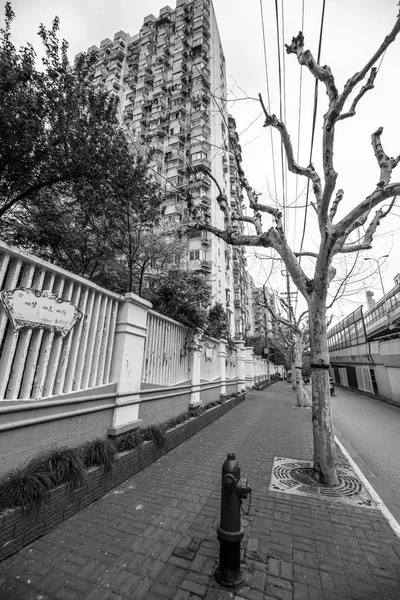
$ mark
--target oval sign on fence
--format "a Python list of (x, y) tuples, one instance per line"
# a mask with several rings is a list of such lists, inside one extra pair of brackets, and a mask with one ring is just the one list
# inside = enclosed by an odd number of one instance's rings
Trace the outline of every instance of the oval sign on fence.
[(65, 337), (72, 328), (82, 317), (82, 312), (73, 304), (68, 300), (64, 300), (48, 290), (41, 291), (28, 288), (18, 288), (13, 290), (1, 292), (1, 300), (12, 323), (14, 330), (17, 331), (25, 327), (36, 329), (37, 328), (44, 328), (61, 334), (61, 337)]

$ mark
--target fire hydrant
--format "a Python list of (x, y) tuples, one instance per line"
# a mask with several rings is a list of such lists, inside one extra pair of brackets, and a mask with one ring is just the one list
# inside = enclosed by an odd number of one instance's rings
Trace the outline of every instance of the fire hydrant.
[(220, 523), (217, 529), (217, 534), (220, 545), (220, 551), (219, 564), (215, 574), (216, 580), (222, 585), (230, 587), (238, 585), (243, 582), (243, 577), (240, 566), (240, 546), (244, 533), (241, 523), (241, 509), (242, 499), (247, 497), (251, 493), (251, 489), (247, 484), (247, 480), (241, 481), (240, 468), (234, 453), (229, 453), (222, 467), (222, 480), (221, 503)]

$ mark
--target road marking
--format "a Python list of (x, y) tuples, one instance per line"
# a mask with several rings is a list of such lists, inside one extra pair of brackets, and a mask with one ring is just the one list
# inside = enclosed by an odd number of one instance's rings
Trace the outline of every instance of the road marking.
[(335, 434), (335, 439), (337, 444), (351, 465), (354, 470), (374, 501), (381, 512), (388, 521), (390, 526), (396, 535), (400, 538), (400, 525), (384, 503), (366, 477), (339, 440)]

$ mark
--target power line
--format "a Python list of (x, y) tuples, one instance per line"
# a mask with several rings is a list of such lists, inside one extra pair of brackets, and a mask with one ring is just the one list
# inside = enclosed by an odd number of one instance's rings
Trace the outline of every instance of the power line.
[[(271, 106), (270, 97), (269, 83), (268, 66), (267, 56), (266, 49), (266, 45), (265, 30), (264, 17), (262, 5), (262, 0), (260, 0), (260, 5), (262, 29), (265, 69), (267, 94), (268, 110), (270, 114), (270, 104)], [(274, 145), (273, 140), (272, 130), (270, 127), (270, 137), (272, 153), (273, 176), (274, 180), (275, 202), (278, 203), (278, 198), (276, 180), (275, 155)]]
[[(279, 93), (279, 111), (280, 121), (283, 122), (283, 104), (282, 81), (281, 51), (280, 37), (279, 33), (279, 18), (278, 5), (277, 0), (275, 0), (275, 10), (276, 32), (278, 51), (278, 71)], [(283, 224), (284, 230), (286, 223), (286, 200), (285, 187), (284, 164), (284, 149), (282, 139), (280, 144), (281, 164), (282, 195), (283, 217)]]
[[(309, 164), (311, 164), (312, 160), (313, 149), (315, 132), (316, 118), (317, 109), (318, 101), (318, 79), (315, 80), (313, 116), (311, 142), (309, 160)], [(307, 182), (306, 201), (306, 205), (307, 207), (304, 213), (303, 229), (300, 247), (300, 252), (302, 251), (305, 235), (307, 219), (309, 199), (310, 180), (309, 178)], [(320, 64), (321, 49), (322, 45), (323, 30), (325, 11), (326, 0), (323, 0), (323, 4), (322, 8), (320, 28), (319, 43), (318, 50), (317, 63)], [(301, 255), (299, 258), (299, 264), (301, 261)]]

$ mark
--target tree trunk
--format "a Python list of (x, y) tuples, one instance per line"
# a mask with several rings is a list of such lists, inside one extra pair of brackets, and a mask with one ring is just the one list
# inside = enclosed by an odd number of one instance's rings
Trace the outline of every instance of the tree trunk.
[(294, 371), (293, 369), (296, 394), (297, 407), (310, 407), (310, 402), (306, 393), (303, 387), (302, 372), (303, 339), (303, 334), (299, 331), (295, 333), (296, 339), (294, 347)]
[(330, 486), (338, 485), (339, 481), (337, 474), (335, 460), (335, 444), (330, 396), (329, 373), (329, 357), (327, 341), (326, 310), (324, 300), (315, 295), (309, 302), (309, 320), (311, 355), (312, 401), (312, 415), (314, 446), (314, 469), (316, 479), (325, 485)]

